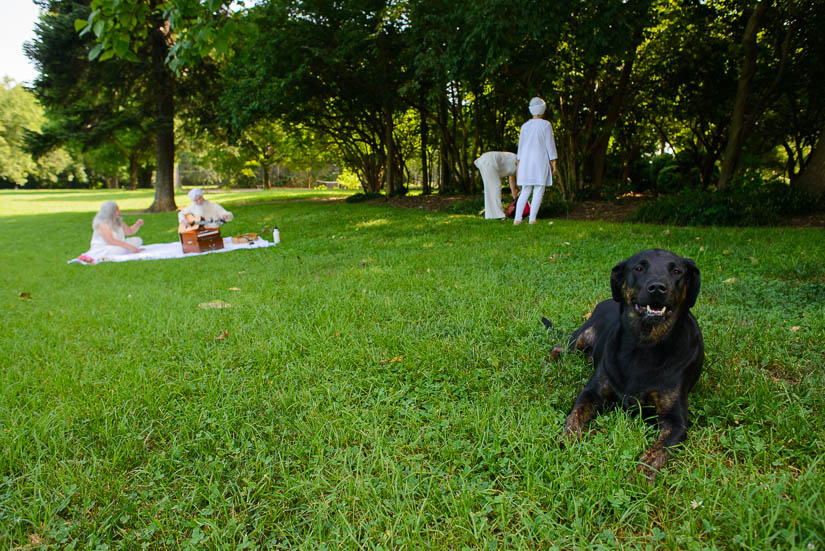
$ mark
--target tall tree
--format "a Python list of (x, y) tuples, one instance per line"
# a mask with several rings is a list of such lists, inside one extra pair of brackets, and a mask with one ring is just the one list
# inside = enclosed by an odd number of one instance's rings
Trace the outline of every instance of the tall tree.
[(366, 191), (374, 192), (386, 185), (388, 194), (401, 194), (395, 138), (394, 117), (398, 108), (398, 90), (403, 77), (402, 69), (394, 65), (400, 43), (401, 21), (389, 2), (381, 0), (361, 0), (343, 3), (318, 1), (272, 0), (258, 6), (249, 16), (257, 31), (237, 54), (225, 80), (226, 91), (221, 104), (227, 125), (240, 132), (260, 119), (279, 119), (289, 126), (303, 126), (325, 135), (337, 146), (345, 161), (362, 179)]
[(88, 0), (52, 0), (39, 3), (43, 10), (35, 31), (36, 38), (24, 46), (27, 56), (34, 61), (39, 71), (32, 89), (40, 102), (47, 107), (48, 123), (37, 133), (27, 137), (28, 148), (36, 156), (43, 155), (63, 144), (73, 144), (83, 151), (112, 144), (119, 148), (129, 165), (132, 187), (137, 186), (137, 168), (146, 162), (146, 155), (152, 145), (152, 134), (148, 126), (146, 108), (140, 100), (140, 74), (132, 64), (111, 60), (94, 64), (88, 61), (88, 54), (95, 44), (91, 38), (81, 39), (74, 29), (74, 21), (89, 15)]
[(55, 184), (63, 173), (73, 180), (77, 178), (86, 179), (82, 172), (65, 150), (57, 149), (35, 159), (25, 150), (25, 138), (28, 133), (37, 132), (46, 121), (43, 109), (32, 94), (21, 85), (16, 83), (5, 77), (0, 84), (0, 180), (5, 180), (24, 187), (31, 178), (40, 184)]

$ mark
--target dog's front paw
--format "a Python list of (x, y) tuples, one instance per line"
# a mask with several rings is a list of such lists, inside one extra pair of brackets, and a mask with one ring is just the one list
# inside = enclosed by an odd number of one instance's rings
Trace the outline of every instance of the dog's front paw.
[(658, 471), (662, 468), (669, 458), (670, 454), (667, 450), (661, 447), (654, 447), (645, 451), (639, 459), (639, 463), (636, 470), (645, 477), (648, 483), (652, 483), (657, 475)]
[(563, 348), (559, 346), (554, 346), (551, 351), (550, 354), (550, 359), (554, 361), (559, 360), (563, 352)]
[(560, 449), (564, 449), (571, 446), (578, 440), (581, 435), (581, 428), (571, 426), (567, 422), (558, 437), (558, 444)]

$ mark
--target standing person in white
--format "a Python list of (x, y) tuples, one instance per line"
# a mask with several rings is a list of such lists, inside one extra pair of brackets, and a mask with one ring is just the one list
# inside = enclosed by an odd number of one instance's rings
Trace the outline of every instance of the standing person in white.
[(519, 196), (516, 187), (516, 154), (509, 152), (490, 151), (483, 154), (473, 162), (480, 171), (484, 187), (484, 203), (485, 219), (505, 219), (505, 214), (502, 208), (501, 189), (501, 178), (508, 177), (509, 184), (514, 200)]
[(556, 164), (557, 154), (551, 124), (542, 118), (546, 108), (545, 101), (538, 97), (533, 97), (529, 104), (529, 112), (534, 116), (521, 127), (517, 156), (518, 160), (517, 185), (522, 188), (518, 198), (514, 224), (521, 224), (524, 208), (532, 191), (532, 198), (529, 219), (529, 224), (534, 224), (537, 216), (546, 186), (552, 186), (552, 176), (556, 171)]

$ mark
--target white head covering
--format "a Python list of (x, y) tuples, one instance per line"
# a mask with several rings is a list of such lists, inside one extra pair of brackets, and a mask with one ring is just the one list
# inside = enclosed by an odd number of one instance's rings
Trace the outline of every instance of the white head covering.
[(92, 223), (92, 228), (96, 229), (98, 225), (102, 222), (106, 223), (110, 228), (112, 230), (118, 230), (118, 219), (117, 214), (118, 206), (116, 202), (112, 201), (107, 201), (102, 204), (99, 212), (95, 216)]
[(188, 196), (193, 202), (197, 196), (203, 196), (203, 190), (200, 188), (194, 188), (188, 192)]
[(545, 101), (538, 97), (533, 97), (530, 101), (529, 106), (529, 110), (532, 115), (543, 115), (545, 111), (546, 107)]

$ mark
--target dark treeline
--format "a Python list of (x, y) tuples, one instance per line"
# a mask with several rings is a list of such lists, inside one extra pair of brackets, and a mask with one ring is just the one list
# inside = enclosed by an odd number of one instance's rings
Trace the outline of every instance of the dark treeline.
[(745, 181), (781, 179), (815, 196), (823, 195), (825, 167), (825, 99), (817, 88), (825, 79), (825, 34), (816, 27), (825, 17), (825, 2), (819, 0), (733, 1), (601, 0), (576, 1), (492, 0), (453, 2), (442, 0), (267, 0), (237, 12), (217, 0), (195, 5), (179, 0), (163, 6), (156, 0), (41, 0), (45, 12), (29, 52), (42, 71), (33, 89), (52, 123), (29, 140), (36, 152), (73, 141), (84, 149), (120, 142), (134, 179), (146, 165), (155, 165), (158, 208), (167, 208), (175, 146), (185, 133), (203, 151), (237, 150), (236, 158), (252, 157), (268, 179), (269, 168), (291, 159), (299, 166), (330, 159), (358, 175), (366, 193), (404, 194), (411, 184), (442, 193), (468, 193), (480, 185), (471, 161), (487, 150), (515, 150), (519, 125), (528, 118), (527, 103), (534, 94), (546, 99), (560, 154), (557, 187), (565, 200), (630, 191), (724, 190)]

